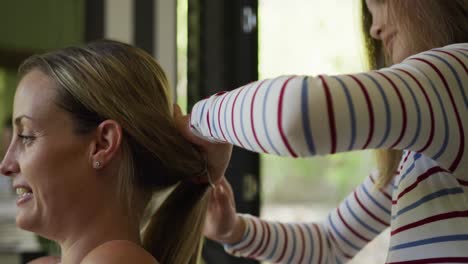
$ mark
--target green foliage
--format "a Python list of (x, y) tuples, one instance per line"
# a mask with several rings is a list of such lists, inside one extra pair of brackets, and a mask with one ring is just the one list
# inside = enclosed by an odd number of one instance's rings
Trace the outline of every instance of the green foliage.
[(343, 199), (349, 192), (353, 188), (361, 182), (369, 173), (373, 165), (371, 154), (368, 150), (360, 152), (356, 152), (331, 155), (323, 157), (319, 156), (315, 157), (298, 159), (265, 155), (261, 156), (262, 193), (264, 201), (268, 203), (306, 203), (310, 202), (335, 203)]
[[(287, 74), (303, 74), (307, 75), (352, 73), (361, 71), (364, 67), (359, 21), (358, 1), (354, 0), (350, 1), (334, 0), (327, 1), (313, 0), (265, 0), (259, 2), (259, 51), (260, 63), (259, 67), (260, 79), (275, 77)], [(368, 175), (374, 165), (371, 156), (371, 152), (354, 152), (352, 153), (302, 159), (296, 159), (262, 155), (261, 166), (263, 201), (267, 203), (310, 203), (314, 202), (335, 204), (345, 196)]]

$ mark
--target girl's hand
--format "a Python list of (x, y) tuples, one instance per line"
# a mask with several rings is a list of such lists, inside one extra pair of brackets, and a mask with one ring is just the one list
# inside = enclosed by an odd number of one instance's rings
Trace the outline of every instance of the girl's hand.
[(190, 127), (190, 115), (183, 115), (181, 110), (178, 105), (174, 105), (174, 118), (178, 129), (187, 140), (198, 147), (207, 160), (207, 168), (210, 175), (211, 181), (215, 184), (224, 176), (231, 157), (232, 149), (232, 145), (225, 143), (213, 143), (202, 139), (196, 136), (191, 132)]
[(212, 189), (205, 222), (204, 235), (208, 238), (224, 244), (233, 244), (237, 243), (242, 239), (245, 229), (245, 224), (243, 220), (236, 212), (234, 196), (230, 185), (227, 181), (225, 177), (222, 177), (218, 184), (216, 184), (216, 188)]

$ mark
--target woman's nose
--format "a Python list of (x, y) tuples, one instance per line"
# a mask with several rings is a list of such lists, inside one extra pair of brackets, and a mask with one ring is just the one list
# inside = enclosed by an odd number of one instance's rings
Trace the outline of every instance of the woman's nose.
[(370, 33), (371, 37), (377, 40), (382, 40), (382, 27), (383, 27), (381, 23), (375, 23), (373, 22), (370, 29)]
[(13, 176), (19, 172), (19, 166), (17, 162), (11, 159), (9, 153), (7, 153), (4, 158), (0, 164), (0, 174), (4, 175), (5, 176)]

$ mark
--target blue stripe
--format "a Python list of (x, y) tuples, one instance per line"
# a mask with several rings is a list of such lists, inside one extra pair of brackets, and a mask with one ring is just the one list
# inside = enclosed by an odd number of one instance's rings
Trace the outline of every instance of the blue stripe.
[(243, 237), (242, 236), (241, 242), (234, 244), (224, 244), (224, 248), (229, 250), (241, 245), (243, 241), (244, 243), (246, 239), (247, 239), (249, 235), (251, 230), (250, 229), (250, 225), (246, 224), (247, 228), (246, 228), (247, 230)]
[(355, 213), (351, 208), (347, 199), (346, 201), (346, 206), (348, 210), (356, 221), (360, 224), (370, 232), (374, 234), (374, 235), (378, 235), (380, 232), (374, 229), (368, 225), (358, 217)]
[(353, 244), (340, 233), (334, 224), (332, 220), (330, 214), (328, 217), (328, 220), (335, 234), (350, 247), (355, 250), (358, 251), (361, 249), (357, 246)]
[(336, 263), (341, 264), (343, 263), (338, 259), (337, 255), (335, 258), (336, 262)]
[(310, 124), (309, 110), (308, 93), (308, 86), (307, 81), (308, 77), (304, 77), (303, 81), (302, 82), (301, 101), (302, 119), (305, 139), (310, 153), (311, 155), (315, 155), (316, 153), (312, 135), (312, 130)]
[(231, 135), (231, 131), (228, 127), (227, 119), (227, 113), (232, 111), (228, 111), (227, 107), (229, 106), (230, 101), (232, 98), (234, 93), (228, 93), (230, 94), (226, 95), (228, 97), (226, 100), (224, 114), (224, 121), (225, 131), (230, 143), (234, 143), (235, 142), (233, 137)]
[(413, 247), (430, 244), (441, 243), (445, 242), (462, 241), (466, 241), (468, 240), (468, 236), (467, 234), (463, 234), (461, 235), (452, 235), (436, 237), (426, 239), (418, 240), (413, 242), (405, 243), (391, 247), (390, 248), (389, 250), (391, 251), (408, 248)]
[(263, 101), (262, 119), (263, 123), (263, 129), (266, 135), (268, 143), (277, 155), (280, 155), (280, 153), (276, 148), (273, 143), (269, 134), (269, 129), (268, 131), (266, 120), (267, 122), (267, 115), (266, 117), (267, 111), (267, 107), (268, 97), (270, 93), (272, 85), (274, 84), (277, 79), (273, 79), (270, 83), (265, 93), (265, 97)]
[(203, 121), (203, 118), (206, 105), (209, 99), (205, 99), (207, 100), (204, 100), (202, 108), (200, 113), (199, 120), (199, 124), (201, 125)]
[(427, 74), (419, 69), (415, 68), (417, 70), (426, 77), (430, 84), (437, 98), (441, 109), (442, 109), (444, 121), (444, 127), (443, 125), (444, 131), (444, 137), (443, 142), (441, 145), (441, 147), (437, 153), (433, 156), (432, 155), (432, 159), (437, 160), (445, 151), (448, 144), (449, 127), (447, 115), (445, 108), (440, 95), (434, 84)]
[(389, 215), (391, 214), (390, 210), (389, 210), (386, 208), (376, 200), (375, 199), (375, 198), (370, 195), (367, 189), (364, 185), (363, 183), (361, 186), (365, 193), (368, 198), (371, 199), (372, 202), (382, 210)]
[(220, 139), (222, 138), (220, 134), (218, 133), (218, 129), (216, 129), (217, 122), (215, 121), (215, 117), (217, 113), (215, 111), (217, 105), (221, 98), (218, 95), (215, 99), (215, 100), (211, 109), (212, 117), (211, 115), (212, 124), (211, 128), (213, 132), (214, 135), (215, 133), (219, 140)]
[(447, 51), (455, 52), (467, 58), (468, 58), (468, 55), (462, 50), (460, 49), (462, 48), (454, 49), (449, 49), (448, 49), (437, 48), (432, 50), (441, 51), (449, 52)]
[(372, 76), (366, 73), (362, 74), (368, 77), (368, 78), (372, 80), (377, 87), (383, 99), (385, 108), (386, 116), (386, 126), (384, 136), (381, 141), (376, 147), (377, 148), (381, 148), (381, 147), (386, 141), (389, 135), (391, 124), (391, 111), (389, 105), (388, 99), (380, 83), (376, 81), (376, 79)]
[(292, 232), (292, 242), (293, 240), (292, 248), (292, 252), (290, 257), (287, 263), (291, 263), (292, 261), (292, 260), (296, 254), (296, 239), (295, 239), (296, 237), (294, 232), (294, 228), (290, 225), (288, 225), (290, 224), (286, 225)]
[(400, 177), (399, 184), (403, 181), (410, 172), (414, 169), (416, 165), (416, 161), (421, 158), (422, 154), (418, 153), (415, 153), (413, 157), (414, 161), (413, 162), (408, 168), (402, 176)]
[(306, 248), (311, 248), (309, 249), (311, 250), (310, 255), (308, 261), (305, 263), (312, 263), (313, 258), (314, 254), (314, 242), (312, 234), (312, 232), (307, 224), (303, 226), (305, 227), (308, 234), (309, 239), (311, 242), (310, 246), (308, 247), (307, 246), (307, 244), (303, 246)]
[(444, 58), (434, 54), (427, 54), (428, 56), (436, 58), (443, 62), (451, 71), (455, 77), (457, 81), (459, 89), (462, 94), (464, 100), (465, 106), (465, 108), (468, 108), (468, 99), (464, 88), (460, 78), (457, 72), (453, 66)]
[(243, 119), (243, 115), (242, 111), (245, 109), (244, 106), (245, 100), (247, 96), (246, 96), (250, 89), (246, 88), (245, 91), (244, 95), (242, 99), (240, 110), (240, 118), (241, 118), (240, 122), (242, 133), (244, 137), (247, 144), (249, 145), (250, 149), (250, 150), (254, 151), (255, 150), (252, 145), (248, 139), (246, 135)]
[(351, 130), (351, 140), (347, 150), (349, 151), (353, 149), (354, 147), (356, 136), (356, 126), (355, 109), (349, 90), (346, 84), (339, 78), (335, 76), (332, 76), (332, 78), (336, 79), (340, 84), (345, 94), (349, 109), (350, 114)]
[(398, 211), (396, 215), (391, 217), (393, 220), (404, 213), (405, 213), (421, 205), (422, 204), (437, 198), (444, 196), (458, 194), (463, 193), (463, 189), (459, 187), (455, 187), (457, 188), (443, 189), (425, 196), (419, 200), (408, 206)]
[[(390, 187), (393, 187), (391, 195), (393, 196), (393, 191), (398, 188), (396, 181), (397, 182), (396, 178), (397, 180), (397, 176), (401, 174), (402, 173), (398, 173), (398, 175), (394, 176), (389, 184), (392, 186)], [(404, 156), (405, 151), (404, 149), (401, 160), (400, 159), (400, 163)]]
[(275, 233), (274, 240), (274, 244), (271, 252), (266, 258), (266, 259), (271, 260), (273, 257), (276, 252), (277, 254), (278, 238), (278, 229), (276, 224), (273, 224), (273, 226)]
[(468, 58), (468, 55), (459, 50), (452, 50), (450, 51), (454, 51), (462, 55), (466, 58)]
[[(398, 187), (399, 186), (395, 183), (396, 181), (394, 176), (393, 180), (394, 179), (392, 183), (391, 184), (392, 188), (393, 186), (393, 191), (397, 189)], [(401, 173), (400, 174), (401, 176)]]
[(417, 124), (415, 134), (413, 138), (409, 144), (405, 147), (402, 149), (411, 149), (411, 148), (414, 144), (415, 143), (420, 130), (421, 124), (421, 114), (419, 105), (415, 95), (413, 91), (410, 87), (405, 79), (404, 79), (399, 75), (392, 71), (390, 71), (388, 72), (399, 78), (404, 84), (407, 88), (411, 95), (415, 106), (416, 107), (417, 117)]

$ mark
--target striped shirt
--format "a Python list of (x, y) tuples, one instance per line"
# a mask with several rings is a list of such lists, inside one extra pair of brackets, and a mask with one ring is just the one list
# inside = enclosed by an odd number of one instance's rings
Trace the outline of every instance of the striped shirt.
[(321, 223), (287, 223), (267, 222), (251, 216), (244, 216), (247, 226), (243, 239), (237, 245), (227, 245), (226, 249), (232, 254), (277, 263), (345, 263), (358, 253), (367, 243), (389, 226), (391, 231), (387, 263), (468, 263), (468, 155), (466, 142), (468, 126), (468, 42), (427, 51), (410, 57), (401, 63), (381, 70), (355, 74), (332, 76), (286, 76), (254, 82), (229, 92), (219, 93), (197, 103), (191, 111), (191, 128), (194, 133), (209, 140), (228, 142), (253, 151), (293, 157), (304, 157), (364, 149), (399, 149), (404, 150), (398, 173), (385, 189), (377, 190), (374, 185), (378, 173), (373, 173), (359, 186)]

